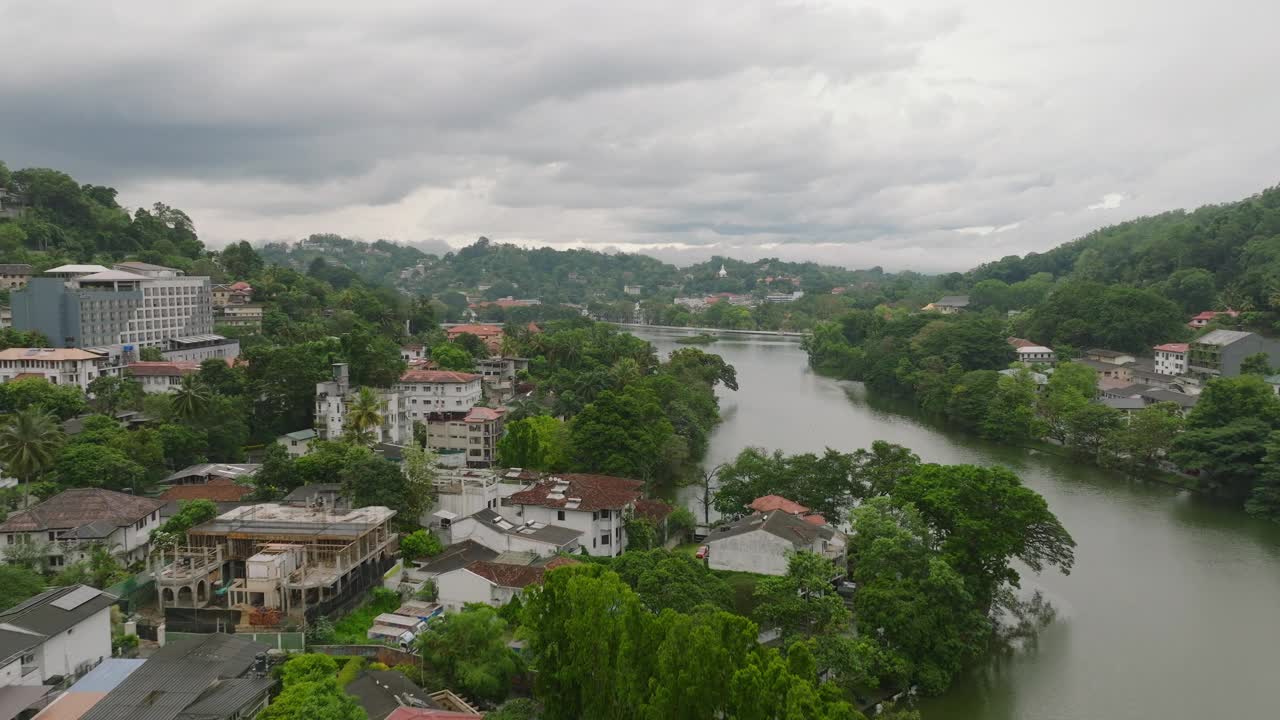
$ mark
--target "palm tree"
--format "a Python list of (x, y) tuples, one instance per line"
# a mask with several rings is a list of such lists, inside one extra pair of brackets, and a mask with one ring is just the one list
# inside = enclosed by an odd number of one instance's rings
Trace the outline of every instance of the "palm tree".
[(208, 387), (198, 376), (193, 374), (183, 377), (179, 386), (172, 394), (172, 408), (179, 418), (189, 421), (198, 418), (207, 411), (212, 398), (212, 394)]
[(382, 399), (373, 388), (361, 387), (352, 399), (349, 406), (346, 418), (346, 429), (354, 441), (364, 444), (372, 444), (374, 436), (374, 431), (380, 428), (384, 420)]
[(29, 506), (29, 488), (31, 481), (49, 468), (53, 463), (64, 436), (56, 418), (49, 412), (38, 406), (32, 406), (22, 410), (12, 416), (6, 424), (0, 428), (0, 460), (10, 473), (24, 482), (24, 506)]

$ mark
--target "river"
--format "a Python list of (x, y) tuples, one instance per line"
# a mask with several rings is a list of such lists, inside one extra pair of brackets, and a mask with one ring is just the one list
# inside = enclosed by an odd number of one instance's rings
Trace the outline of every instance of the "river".
[[(847, 452), (881, 439), (909, 447), (928, 462), (1002, 464), (1016, 471), (1025, 483), (1043, 495), (1078, 543), (1075, 568), (1069, 577), (1052, 570), (1038, 577), (1024, 572), (1023, 588), (1041, 590), (1057, 609), (1057, 618), (1029, 645), (991, 659), (962, 676), (948, 693), (919, 703), (925, 720), (1184, 720), (1280, 717), (1275, 691), (1280, 677), (1280, 527), (1163, 485), (1127, 481), (1120, 476), (1056, 456), (997, 445), (922, 420), (903, 407), (869, 398), (860, 385), (814, 375), (797, 341), (732, 338), (704, 347), (736, 366), (741, 390), (721, 393), (722, 423), (712, 436), (708, 465), (732, 458), (744, 447), (757, 446), (794, 453), (835, 448)], [(665, 355), (677, 347), (674, 332), (638, 331)], [(701, 518), (689, 488), (681, 496)]]

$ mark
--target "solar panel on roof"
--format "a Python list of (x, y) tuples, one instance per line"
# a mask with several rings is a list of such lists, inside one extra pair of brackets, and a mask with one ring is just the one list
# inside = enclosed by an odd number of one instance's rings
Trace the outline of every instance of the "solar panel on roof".
[(51, 605), (60, 609), (69, 611), (98, 596), (99, 592), (96, 588), (84, 586), (76, 589), (52, 602)]

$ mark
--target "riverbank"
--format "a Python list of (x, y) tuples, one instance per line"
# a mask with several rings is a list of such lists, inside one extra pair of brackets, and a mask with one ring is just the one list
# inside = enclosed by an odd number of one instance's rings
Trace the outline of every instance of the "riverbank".
[[(1042, 496), (1078, 542), (1072, 574), (1023, 572), (1023, 590), (1041, 592), (1057, 611), (1057, 618), (1032, 641), (993, 655), (962, 674), (945, 695), (916, 701), (925, 720), (1059, 720), (1069, 718), (1200, 720), (1205, 717), (1270, 717), (1275, 711), (1265, 690), (1274, 675), (1275, 647), (1280, 647), (1280, 626), (1272, 621), (1280, 603), (1280, 527), (1160, 482), (1135, 482), (1050, 448), (1025, 449), (995, 443), (913, 414), (912, 407), (869, 394), (860, 383), (840, 382), (813, 373), (799, 344), (786, 338), (725, 337), (711, 350), (736, 367), (741, 392), (719, 392), (723, 419), (711, 436), (705, 468), (733, 458), (745, 447), (764, 447), (790, 453), (822, 453), (827, 446), (847, 453), (879, 439), (911, 448), (926, 462), (1005, 465)], [(664, 354), (680, 348), (673, 332), (636, 330)], [(700, 486), (677, 489), (679, 500), (701, 521)], [(1196, 693), (1189, 688), (1214, 686), (1214, 693)]]

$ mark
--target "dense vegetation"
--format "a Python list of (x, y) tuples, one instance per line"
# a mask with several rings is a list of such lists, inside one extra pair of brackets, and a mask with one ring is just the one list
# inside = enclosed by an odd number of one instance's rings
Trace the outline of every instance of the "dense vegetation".
[(580, 320), (549, 323), (541, 333), (515, 328), (507, 338), (510, 351), (530, 359), (529, 378), (537, 387), (531, 397), (518, 404), (498, 451), (503, 465), (546, 470), (577, 470), (666, 482), (684, 477), (706, 450), (708, 435), (720, 417), (715, 385), (737, 390), (736, 371), (718, 356), (693, 348), (682, 348), (660, 363), (651, 344), (604, 324)]

